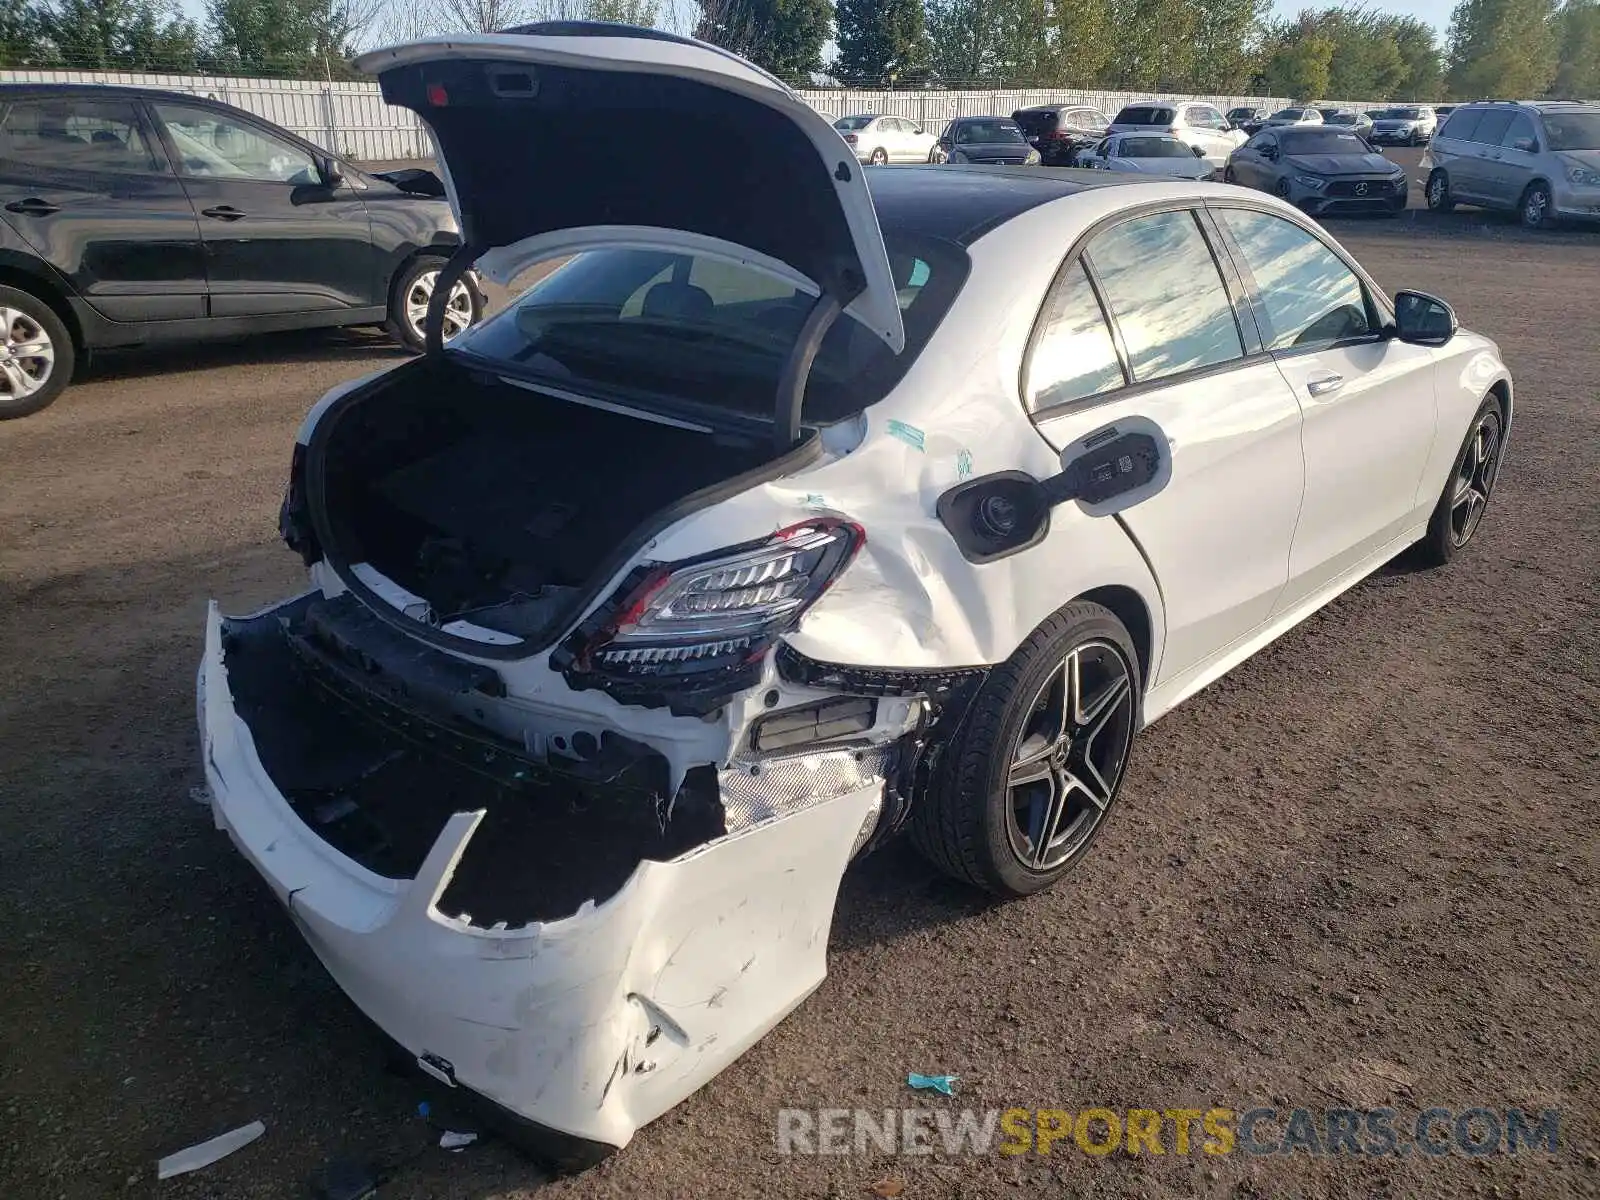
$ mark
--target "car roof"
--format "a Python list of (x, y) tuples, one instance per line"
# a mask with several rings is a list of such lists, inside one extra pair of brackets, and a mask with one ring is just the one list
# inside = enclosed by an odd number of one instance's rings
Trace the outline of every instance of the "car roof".
[[(99, 97), (112, 96), (170, 99), (186, 101), (206, 100), (210, 98), (176, 90), (130, 85), (53, 82), (13, 82), (0, 84), (0, 98), (26, 94), (33, 95), (54, 93), (91, 95)], [(213, 99), (211, 103), (222, 103)]]
[(870, 175), (870, 191), (883, 229), (939, 238), (965, 246), (999, 226), (1036, 207), (1067, 196), (1109, 186), (1138, 186), (1135, 178), (1092, 171), (1047, 172), (1035, 167), (925, 165), (878, 168)]

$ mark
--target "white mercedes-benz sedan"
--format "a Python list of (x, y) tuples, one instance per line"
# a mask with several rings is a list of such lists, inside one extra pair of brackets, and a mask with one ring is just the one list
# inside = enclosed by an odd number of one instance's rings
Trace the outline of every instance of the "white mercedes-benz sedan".
[[(466, 244), (444, 274), (543, 275), (488, 321), (442, 344), (435, 312), (426, 356), (340, 387), (314, 406), (295, 445), (280, 532), (309, 568), (309, 590), (253, 617), (209, 616), (197, 699), (213, 817), (267, 881), (333, 977), (418, 1068), (502, 1118), (528, 1144), (570, 1166), (594, 1161), (717, 1074), (818, 987), (840, 878), (850, 860), (905, 828), (938, 868), (1004, 898), (1050, 886), (1087, 852), (1114, 806), (1138, 732), (1408, 547), (1441, 564), (1470, 542), (1492, 493), (1512, 415), (1511, 381), (1493, 342), (1459, 329), (1446, 302), (1410, 291), (1390, 299), (1323, 229), (1284, 203), (1233, 187), (1086, 172), (960, 168), (862, 169), (832, 127), (779, 82), (725, 51), (659, 33), (566, 23), (499, 35), (441, 38), (364, 55), (360, 65), (431, 128)], [(647, 121), (660, 135), (617, 156), (602, 132)]]

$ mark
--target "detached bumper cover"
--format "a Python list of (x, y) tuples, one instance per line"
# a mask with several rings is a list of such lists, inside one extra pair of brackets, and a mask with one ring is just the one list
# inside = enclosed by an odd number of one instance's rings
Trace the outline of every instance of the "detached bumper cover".
[(202, 753), (214, 819), (267, 881), (326, 968), (354, 1002), (429, 1073), (557, 1134), (614, 1147), (713, 1077), (795, 1008), (824, 979), (826, 945), (840, 879), (865, 824), (883, 802), (882, 780), (716, 841), (669, 862), (643, 861), (616, 895), (562, 919), (510, 929), (485, 929), (441, 914), (435, 906), (485, 813), (461, 811), (449, 819), (413, 880), (396, 880), (374, 874), (337, 852), (302, 823), (264, 769), (248, 727), (236, 713), (224, 658), (221, 615), (212, 604), (197, 692)]

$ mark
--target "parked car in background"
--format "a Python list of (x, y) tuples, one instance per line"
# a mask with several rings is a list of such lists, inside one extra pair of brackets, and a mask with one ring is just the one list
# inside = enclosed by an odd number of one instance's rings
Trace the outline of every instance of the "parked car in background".
[[(97, 85), (22, 84), (0, 86), (0, 305), (11, 316), (0, 360), (0, 419), (39, 411), (62, 394), (78, 362), (97, 349), (316, 326), (385, 325), (409, 349), (422, 349), (422, 321), (439, 274), (461, 241), (438, 179), (419, 185), (416, 171), (393, 180), (365, 171), (258, 117), (219, 102), (157, 90)], [(471, 276), (453, 283), (446, 301), (445, 336), (454, 336), (478, 318), (484, 303)]]
[(1199, 179), (1211, 178), (1217, 170), (1198, 154), (1195, 148), (1170, 135), (1146, 134), (1112, 134), (1097, 146), (1079, 152), (1077, 166), (1116, 172)]
[(1441, 127), (1449, 115), (1455, 111), (1457, 105), (1435, 105), (1434, 112), (1437, 123)]
[(1043, 164), (1049, 166), (1070, 166), (1078, 152), (1104, 138), (1111, 124), (1111, 119), (1093, 107), (1062, 104), (1052, 104), (1021, 109), (1012, 113), (1012, 118), (1020, 127), (1032, 146), (1039, 151)]
[(939, 139), (942, 160), (952, 164), (970, 163), (1012, 165), (1038, 165), (1041, 161), (1041, 153), (1030, 145), (1019, 124), (1007, 118), (987, 116), (957, 118), (949, 122)]
[(1504, 102), (1496, 101), (1460, 105), (1435, 136), (1421, 163), (1426, 174), (1425, 193), (1430, 209), (1446, 212), (1458, 202), (1517, 212), (1523, 225), (1536, 230), (1562, 218), (1600, 220), (1600, 103), (1561, 101)]
[(1246, 106), (1230, 109), (1225, 115), (1225, 119), (1232, 128), (1242, 130), (1251, 123), (1265, 118), (1265, 110), (1254, 107)]
[(885, 115), (863, 114), (841, 117), (833, 122), (834, 127), (853, 150), (858, 161), (874, 165), (894, 163), (924, 163), (938, 160), (936, 153), (938, 138), (907, 118)]
[[(1213, 184), (975, 167), (840, 172), (837, 133), (786, 86), (730, 53), (660, 32), (563, 22), (365, 52), (356, 64), (431, 127), (475, 242), (566, 259), (488, 321), (421, 360), (338, 386), (312, 408), (295, 439), (279, 530), (309, 574), (299, 594), (237, 619), (209, 605), (196, 695), (206, 802), (326, 969), (420, 1075), (563, 1167), (592, 1165), (718, 1075), (820, 986), (842, 877), (850, 862), (905, 829), (939, 871), (1005, 899), (1043, 892), (1085, 859), (1116, 805), (1132, 748), (1145, 729), (1411, 546), (1437, 565), (1467, 551), (1489, 503), (1513, 410), (1512, 381), (1494, 343), (1460, 328), (1448, 303), (1415, 291), (1386, 296), (1346, 250), (1290, 205)], [(749, 152), (720, 171), (687, 169), (684, 156), (726, 137)], [(622, 153), (593, 153), (597, 127), (658, 132)], [(562, 164), (561, 203), (539, 202), (549, 155)], [(529, 74), (562, 81), (529, 105)], [(1246, 870), (1256, 851), (1242, 838), (1225, 850)]]
[(1225, 162), (1229, 154), (1246, 140), (1244, 132), (1232, 129), (1223, 114), (1212, 104), (1197, 102), (1167, 102), (1151, 100), (1124, 106), (1113, 120), (1109, 132), (1155, 133), (1171, 135), (1193, 147), (1198, 147), (1207, 161), (1219, 169)]
[(1284, 108), (1273, 113), (1262, 122), (1259, 128), (1281, 128), (1308, 125), (1319, 125), (1323, 123), (1323, 117), (1318, 109), (1310, 107), (1299, 108)]
[(1364, 112), (1350, 109), (1322, 108), (1317, 110), (1321, 116), (1325, 125), (1347, 128), (1365, 137), (1369, 134), (1373, 124), (1372, 119)]
[(1426, 143), (1433, 137), (1437, 127), (1437, 119), (1433, 107), (1425, 105), (1413, 105), (1381, 109), (1370, 113), (1373, 126), (1367, 137), (1374, 143), (1419, 146)]
[(1264, 129), (1231, 157), (1224, 171), (1223, 180), (1271, 193), (1312, 215), (1368, 214), (1393, 215), (1406, 209), (1409, 185), (1405, 170), (1372, 149), (1363, 138), (1349, 130), (1325, 126)]

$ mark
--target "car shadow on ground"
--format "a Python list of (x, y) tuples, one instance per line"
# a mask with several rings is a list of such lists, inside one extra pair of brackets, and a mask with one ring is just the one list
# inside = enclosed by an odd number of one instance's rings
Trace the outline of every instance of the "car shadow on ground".
[(302, 363), (371, 362), (374, 370), (402, 361), (411, 355), (384, 331), (362, 327), (301, 330), (243, 336), (223, 340), (99, 350), (75, 371), (74, 383), (112, 381), (246, 365), (268, 365), (278, 363)]

